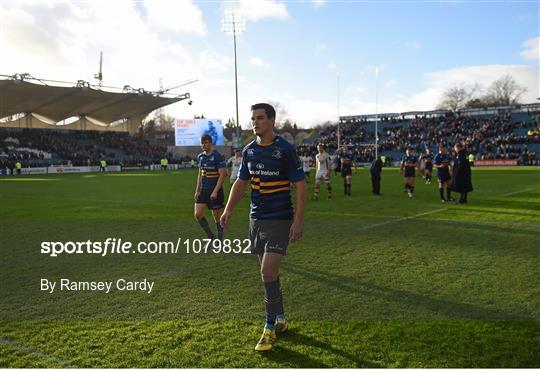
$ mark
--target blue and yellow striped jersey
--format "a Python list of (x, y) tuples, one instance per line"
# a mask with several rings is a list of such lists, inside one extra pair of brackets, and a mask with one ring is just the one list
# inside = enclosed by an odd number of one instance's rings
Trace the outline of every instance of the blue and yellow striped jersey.
[(433, 154), (426, 154), (428, 153), (421, 155), (421, 159), (423, 159), (426, 163), (431, 162), (433, 162)]
[(436, 154), (434, 158), (434, 164), (437, 165), (449, 166), (452, 160), (452, 156), (450, 154), (446, 153), (444, 154), (439, 152), (439, 153)]
[(197, 164), (201, 171), (201, 189), (214, 189), (215, 186), (219, 177), (219, 168), (225, 168), (225, 159), (217, 150), (213, 150), (209, 155), (204, 152), (200, 153), (197, 158)]
[(416, 155), (410, 154), (412, 155), (407, 155), (405, 154), (402, 159), (402, 163), (407, 167), (415, 167), (417, 164), (418, 158)]
[(353, 164), (353, 156), (352, 154), (348, 152), (349, 153), (342, 153), (339, 158), (340, 158), (341, 167), (342, 171), (343, 169), (348, 170), (346, 169), (351, 169)]
[(260, 145), (254, 140), (243, 149), (242, 156), (242, 161), (239, 172), (239, 180), (251, 180), (251, 204), (250, 219), (292, 219), (294, 212), (290, 195), (290, 183), (304, 180), (304, 173), (300, 162), (296, 154), (294, 147), (281, 137), (277, 135), (271, 145)]

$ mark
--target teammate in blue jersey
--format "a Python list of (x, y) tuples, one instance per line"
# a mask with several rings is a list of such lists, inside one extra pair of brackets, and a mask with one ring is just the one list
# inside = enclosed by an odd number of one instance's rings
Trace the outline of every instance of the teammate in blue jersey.
[(423, 162), (424, 166), (424, 174), (425, 184), (431, 184), (432, 177), (433, 163), (433, 157), (434, 159), (432, 152), (430, 148), (426, 148), (425, 153), (421, 155), (420, 160)]
[[(257, 254), (260, 262), (260, 275), (264, 284), (265, 295), (266, 323), (261, 338), (254, 349), (258, 351), (267, 351), (271, 349), (276, 339), (276, 335), (288, 330), (284, 315), (283, 303), (279, 273), (279, 267), (286, 252), (289, 241), (294, 242), (302, 236), (304, 211), (306, 200), (306, 185), (302, 166), (292, 145), (274, 133), (276, 113), (271, 105), (264, 103), (252, 105), (252, 123), (256, 139), (243, 149), (241, 165), (238, 178), (232, 187), (229, 198), (221, 219), (221, 226), (226, 227), (233, 210), (244, 194), (249, 184), (251, 188), (251, 198), (249, 232), (252, 253)], [(291, 182), (296, 188), (296, 213), (294, 211), (291, 199)]]
[(197, 179), (197, 185), (195, 195), (195, 205), (194, 209), (195, 217), (209, 238), (214, 239), (215, 237), (205, 216), (206, 209), (211, 209), (216, 225), (217, 231), (217, 236), (221, 241), (223, 238), (223, 229), (219, 222), (223, 208), (224, 194), (222, 186), (226, 176), (225, 159), (218, 151), (213, 149), (212, 138), (208, 135), (201, 136), (201, 147), (203, 152), (198, 155), (197, 160), (197, 164), (199, 168)]
[(407, 147), (406, 152), (402, 159), (400, 166), (400, 172), (404, 177), (404, 189), (407, 193), (410, 198), (412, 198), (414, 190), (415, 183), (416, 177), (416, 170), (419, 166), (418, 165), (418, 157), (412, 153), (411, 148)]
[[(441, 202), (443, 203), (447, 201), (453, 201), (453, 198), (451, 196), (451, 185), (452, 181), (451, 176), (451, 167), (452, 157), (448, 152), (445, 144), (441, 143), (439, 146), (439, 152), (435, 155), (434, 160), (434, 167), (437, 168), (437, 172), (439, 187), (439, 191)], [(447, 197), (445, 200), (444, 193), (445, 188)]]
[(344, 146), (341, 155), (339, 156), (340, 160), (341, 170), (341, 175), (344, 181), (344, 194), (350, 196), (351, 196), (351, 179), (352, 173), (353, 157), (346, 146)]

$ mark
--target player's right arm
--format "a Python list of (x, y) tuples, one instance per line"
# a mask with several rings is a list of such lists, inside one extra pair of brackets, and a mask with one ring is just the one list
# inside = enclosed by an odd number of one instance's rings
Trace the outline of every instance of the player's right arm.
[(241, 200), (245, 193), (248, 185), (249, 180), (245, 180), (237, 178), (232, 187), (227, 203), (220, 219), (220, 223), (223, 228), (226, 228), (229, 219), (234, 209), (240, 200)]

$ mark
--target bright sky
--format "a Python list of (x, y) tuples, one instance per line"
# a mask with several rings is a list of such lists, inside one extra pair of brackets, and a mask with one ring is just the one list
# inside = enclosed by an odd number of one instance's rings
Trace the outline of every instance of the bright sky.
[(246, 30), (238, 39), (238, 58), (240, 121), (245, 125), (249, 120), (249, 106), (255, 102), (278, 101), (288, 110), (293, 121), (304, 128), (338, 117), (338, 74), (340, 90), (339, 112), (343, 115), (375, 113), (375, 67), (379, 67), (378, 90), (378, 112), (395, 112), (434, 109), (444, 89), (456, 85), (480, 84), (484, 88), (502, 75), (509, 74), (528, 89), (523, 102), (536, 102), (539, 95), (540, 4), (536, 1), (507, 2), (413, 1), (266, 1), (262, 0), (224, 1), (132, 1), (128, 0), (92, 1), (40, 1), (0, 0), (0, 74), (28, 73), (39, 78), (68, 81), (85, 80), (94, 83), (93, 75), (98, 72), (99, 51), (104, 51), (104, 85), (121, 87), (128, 84), (135, 88), (157, 91), (161, 77), (165, 88), (193, 78), (199, 81), (175, 92), (190, 92), (194, 104), (189, 107), (185, 101), (171, 105), (165, 112), (179, 118), (189, 118), (196, 114), (227, 120), (235, 115), (233, 48), (232, 38), (221, 31), (221, 19), (225, 10), (239, 9), (247, 21)]

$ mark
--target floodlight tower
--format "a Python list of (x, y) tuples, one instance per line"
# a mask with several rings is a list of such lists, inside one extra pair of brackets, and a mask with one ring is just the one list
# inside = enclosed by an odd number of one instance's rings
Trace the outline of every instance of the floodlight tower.
[(99, 71), (99, 72), (93, 76), (100, 82), (98, 83), (100, 87), (102, 86), (103, 76), (102, 72), (103, 62), (103, 51), (100, 51)]
[[(164, 116), (164, 109), (165, 108), (161, 107), (156, 111), (155, 117), (155, 123), (157, 123), (156, 121), (159, 121), (159, 127), (162, 128), (163, 128)], [(163, 79), (161, 78), (159, 78), (159, 91), (163, 91), (164, 90), (163, 85)]]
[(238, 99), (237, 64), (236, 37), (246, 30), (246, 23), (239, 11), (235, 10), (236, 11), (225, 11), (224, 16), (221, 20), (222, 26), (222, 31), (228, 35), (233, 36), (234, 54), (235, 87), (236, 103), (236, 131), (237, 141), (240, 137), (239, 107)]
[(339, 151), (340, 147), (340, 141), (341, 133), (340, 126), (341, 122), (340, 113), (340, 76), (338, 72), (337, 77), (337, 126), (337, 148)]

